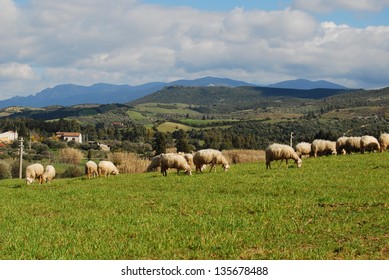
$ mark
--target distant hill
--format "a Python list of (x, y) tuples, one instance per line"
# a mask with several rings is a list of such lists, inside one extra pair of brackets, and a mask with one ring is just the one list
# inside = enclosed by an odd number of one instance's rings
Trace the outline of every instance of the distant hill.
[[(4, 108), (14, 106), (42, 107), (55, 105), (66, 106), (70, 106), (80, 104), (100, 104), (123, 103), (130, 102), (161, 90), (165, 87), (172, 86), (201, 87), (228, 87), (232, 88), (245, 86), (250, 87), (256, 87), (257, 85), (252, 84), (242, 81), (234, 80), (226, 78), (210, 77), (204, 77), (199, 79), (189, 80), (179, 80), (168, 83), (158, 82), (148, 83), (136, 86), (124, 85), (115, 85), (103, 83), (95, 84), (91, 86), (84, 86), (72, 84), (65, 84), (45, 89), (33, 95), (22, 97), (18, 96), (5, 100), (0, 101), (0, 108)], [(346, 89), (345, 87), (325, 81), (318, 81), (314, 82), (301, 79), (300, 80), (286, 81), (268, 86), (275, 88), (306, 89), (314, 89), (318, 88), (327, 89)], [(312, 93), (299, 93), (304, 95)]]
[(83, 86), (72, 84), (65, 84), (56, 86), (52, 88), (47, 88), (36, 94), (24, 97), (17, 96), (6, 100), (0, 101), (0, 108), (15, 106), (42, 107), (54, 105), (67, 106), (92, 103), (97, 104), (125, 103), (139, 98), (155, 92), (166, 86), (180, 85), (189, 86), (223, 86), (232, 87), (250, 85), (249, 83), (230, 79), (211, 77), (205, 77), (200, 79), (190, 80), (179, 80), (168, 83), (156, 82), (148, 83), (137, 86), (123, 85), (116, 85), (101, 83), (90, 86)]
[(179, 86), (198, 86), (202, 87), (209, 86), (222, 86), (229, 87), (250, 86), (254, 86), (256, 85), (252, 84), (246, 82), (234, 80), (226, 78), (206, 77), (205, 77), (193, 80), (178, 80), (167, 84), (167, 85), (172, 86), (174, 85)]
[(34, 95), (23, 97), (18, 96), (6, 100), (0, 101), (0, 108), (3, 108), (11, 106), (18, 106), (41, 107), (56, 105), (67, 106), (92, 103), (97, 104), (124, 103), (154, 92), (162, 88), (166, 84), (162, 83), (150, 83), (139, 86), (118, 85), (105, 84), (101, 83), (90, 86), (83, 86), (71, 84), (58, 85), (52, 88), (48, 88)]
[(161, 90), (128, 103), (126, 105), (133, 106), (144, 103), (163, 103), (168, 104), (179, 103), (183, 103), (206, 107), (208, 113), (211, 110), (222, 112), (226, 110), (239, 110), (247, 108), (272, 107), (280, 107), (283, 103), (287, 103), (291, 106), (297, 106), (305, 100), (316, 100), (348, 92), (348, 90), (330, 89), (315, 89), (309, 90), (287, 89), (264, 87), (245, 86), (232, 88), (228, 87), (194, 87), (172, 86), (166, 86)]
[(329, 118), (349, 119), (351, 117), (384, 117), (389, 115), (389, 87), (377, 90), (343, 90), (323, 89), (305, 90), (285, 89), (247, 86), (234, 88), (213, 86), (201, 87), (165, 86), (162, 90), (125, 104), (89, 104), (69, 106), (49, 106), (41, 108), (25, 107), (8, 107), (0, 110), (0, 118), (14, 118), (18, 117), (45, 120), (52, 120), (62, 118), (73, 118), (88, 123), (117, 121), (122, 122), (133, 121), (145, 124), (152, 124), (156, 121), (165, 120), (180, 119), (189, 114), (194, 119), (208, 115), (219, 116), (223, 121), (227, 119), (235, 121), (247, 119), (283, 119), (287, 118), (298, 119), (310, 112), (312, 116), (325, 114)]
[(269, 87), (278, 88), (299, 89), (303, 90), (318, 89), (322, 88), (323, 89), (347, 89), (346, 87), (330, 82), (323, 80), (316, 81), (312, 81), (304, 79), (298, 79), (294, 80), (289, 80), (269, 85), (267, 86)]

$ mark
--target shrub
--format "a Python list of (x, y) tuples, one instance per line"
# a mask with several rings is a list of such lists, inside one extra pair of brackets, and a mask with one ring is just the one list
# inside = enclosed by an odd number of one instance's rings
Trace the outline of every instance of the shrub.
[(80, 163), (84, 156), (82, 152), (79, 150), (72, 148), (66, 148), (60, 150), (59, 155), (60, 161), (63, 163), (67, 163), (76, 165)]
[(71, 178), (80, 177), (84, 175), (84, 173), (81, 169), (76, 166), (69, 166), (62, 174), (60, 177), (65, 178)]
[[(10, 166), (12, 178), (18, 178), (19, 176), (19, 160), (14, 160), (11, 164)], [(26, 161), (23, 161), (22, 166), (22, 177), (25, 178), (25, 171), (28, 164)]]
[(35, 150), (37, 154), (40, 154), (44, 152), (49, 150), (49, 146), (46, 144), (45, 144), (38, 142), (34, 142), (31, 147)]
[(0, 161), (0, 179), (8, 179), (12, 177), (11, 175), (10, 166), (4, 161)]

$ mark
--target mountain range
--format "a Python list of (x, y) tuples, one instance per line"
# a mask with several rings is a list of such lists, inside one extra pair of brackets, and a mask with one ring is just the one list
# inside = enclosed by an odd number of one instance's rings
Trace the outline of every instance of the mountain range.
[[(65, 84), (45, 89), (33, 95), (23, 97), (19, 96), (0, 101), (0, 108), (4, 108), (12, 106), (41, 107), (55, 105), (68, 106), (80, 104), (100, 104), (123, 103), (130, 102), (161, 90), (165, 87), (173, 86), (196, 87), (239, 87), (243, 86), (250, 87), (256, 87), (256, 85), (241, 81), (224, 78), (210, 77), (204, 77), (199, 79), (189, 80), (178, 80), (170, 83), (154, 82), (144, 84), (136, 86), (124, 85), (115, 85), (103, 83), (95, 84), (91, 86), (84, 86), (72, 84)], [(304, 90), (319, 88), (334, 89), (345, 89), (345, 87), (325, 81), (318, 81), (314, 82), (307, 80), (300, 79), (298, 80), (285, 81), (280, 83), (269, 85), (269, 87), (276, 88), (286, 88)]]
[(322, 89), (347, 89), (346, 87), (330, 82), (323, 80), (316, 81), (312, 81), (304, 79), (297, 79), (295, 80), (289, 80), (269, 85), (267, 86), (270, 87), (276, 88), (293, 89), (308, 90), (321, 88)]

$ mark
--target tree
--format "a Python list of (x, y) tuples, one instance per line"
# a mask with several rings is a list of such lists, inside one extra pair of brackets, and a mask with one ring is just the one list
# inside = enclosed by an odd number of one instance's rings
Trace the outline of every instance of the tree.
[(166, 149), (167, 141), (166, 136), (164, 133), (157, 131), (154, 134), (154, 140), (152, 146), (156, 153), (157, 154), (166, 153)]
[(190, 153), (191, 151), (191, 146), (189, 143), (188, 135), (187, 134), (184, 130), (181, 129), (173, 133), (173, 137), (176, 138), (176, 147), (178, 152)]

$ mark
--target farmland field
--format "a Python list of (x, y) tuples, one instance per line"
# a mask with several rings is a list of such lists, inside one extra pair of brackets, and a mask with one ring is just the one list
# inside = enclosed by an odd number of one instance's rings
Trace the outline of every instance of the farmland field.
[(264, 162), (232, 165), (228, 172), (205, 173), (188, 176), (171, 171), (166, 178), (159, 173), (132, 174), (89, 180), (82, 178), (54, 180), (50, 185), (37, 185), (25, 186), (21, 181), (14, 179), (0, 181), (0, 259), (215, 259), (389, 259), (389, 152), (304, 159), (300, 170), (293, 165), (286, 169), (284, 165), (278, 170), (278, 163), (273, 163), (273, 169), (266, 171)]

